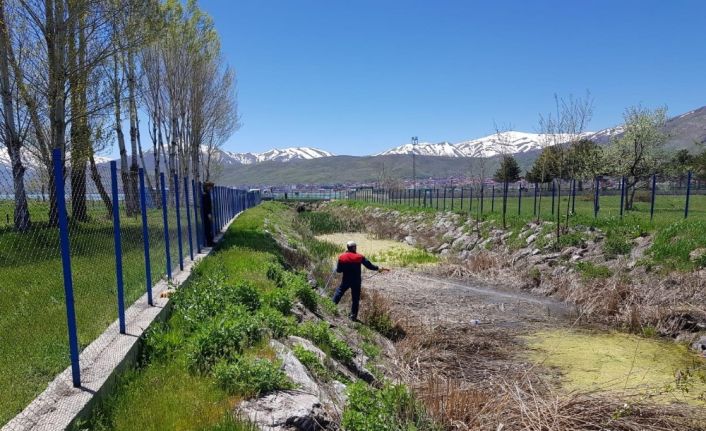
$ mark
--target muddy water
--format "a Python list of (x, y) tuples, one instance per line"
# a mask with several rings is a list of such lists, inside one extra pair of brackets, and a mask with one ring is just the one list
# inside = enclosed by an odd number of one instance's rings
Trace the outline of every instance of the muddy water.
[(410, 271), (398, 270), (389, 274), (376, 277), (366, 282), (368, 288), (383, 292), (406, 316), (413, 316), (419, 323), (434, 326), (466, 327), (482, 336), (488, 329), (501, 330), (513, 340), (508, 348), (514, 352), (507, 362), (529, 362), (539, 366), (567, 391), (600, 391), (635, 396), (642, 400), (662, 403), (679, 402), (706, 405), (706, 360), (690, 352), (686, 347), (672, 342), (645, 338), (627, 334), (582, 330), (576, 325), (577, 316), (572, 307), (562, 302), (498, 288), (480, 281), (469, 282), (441, 279)]

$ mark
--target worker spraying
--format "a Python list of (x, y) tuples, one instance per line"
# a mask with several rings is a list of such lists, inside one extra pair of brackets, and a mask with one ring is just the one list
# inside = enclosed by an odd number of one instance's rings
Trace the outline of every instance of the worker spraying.
[(342, 281), (340, 285), (334, 293), (333, 302), (338, 304), (347, 290), (351, 289), (352, 302), (351, 307), (351, 311), (349, 316), (352, 321), (358, 321), (357, 317), (361, 292), (361, 265), (372, 271), (385, 272), (389, 270), (377, 266), (372, 263), (362, 255), (357, 253), (357, 244), (353, 241), (348, 241), (346, 245), (347, 251), (339, 256), (335, 272), (342, 273)]

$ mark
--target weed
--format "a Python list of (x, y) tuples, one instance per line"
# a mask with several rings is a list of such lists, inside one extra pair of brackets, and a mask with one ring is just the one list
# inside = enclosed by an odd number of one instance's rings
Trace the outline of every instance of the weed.
[(294, 386), (281, 369), (279, 365), (264, 359), (247, 357), (243, 357), (230, 361), (221, 361), (216, 364), (213, 369), (213, 374), (220, 387), (228, 393), (232, 395), (239, 395), (247, 398), (251, 397), (255, 397), (265, 393), (280, 389), (292, 389)]
[(273, 289), (263, 295), (263, 304), (272, 308), (278, 311), (284, 315), (290, 315), (293, 304), (292, 293), (289, 289), (278, 288), (277, 289)]
[(331, 355), (335, 359), (339, 360), (345, 363), (350, 363), (354, 356), (352, 349), (332, 332), (327, 323), (322, 321), (317, 323), (307, 322), (297, 326), (296, 331), (297, 335), (308, 339), (315, 343), (320, 348)]
[(330, 381), (332, 378), (332, 374), (321, 362), (317, 354), (306, 349), (298, 345), (293, 347), (293, 352), (295, 356), (318, 380), (325, 381)]
[(342, 427), (347, 430), (354, 431), (382, 431), (415, 430), (419, 431), (440, 429), (427, 416), (420, 404), (403, 385), (387, 385), (380, 389), (374, 389), (361, 382), (355, 382), (348, 387), (348, 403), (342, 417)]
[(294, 294), (302, 303), (307, 308), (312, 311), (317, 311), (317, 294), (314, 290), (308, 283), (304, 275), (303, 274), (287, 273), (286, 272), (285, 281), (287, 288), (294, 292)]
[(338, 316), (340, 314), (337, 306), (332, 299), (326, 296), (318, 295), (317, 300), (320, 307), (327, 313), (334, 316)]
[(243, 349), (259, 341), (264, 336), (260, 323), (255, 317), (248, 313), (245, 307), (240, 305), (231, 307), (222, 317), (212, 321), (195, 335), (187, 355), (190, 368), (195, 371), (202, 373), (209, 371), (214, 365), (222, 359), (231, 359), (242, 353)]
[(613, 271), (609, 268), (603, 265), (597, 265), (592, 262), (588, 261), (579, 261), (576, 265), (577, 270), (581, 273), (582, 277), (586, 280), (597, 279), (603, 279), (608, 278), (613, 275)]
[(604, 246), (604, 250), (609, 257), (612, 257), (618, 255), (623, 255), (629, 253), (632, 248), (632, 244), (625, 234), (619, 231), (615, 230), (609, 230), (606, 235)]
[(361, 347), (366, 356), (368, 356), (371, 360), (376, 358), (380, 355), (381, 351), (380, 347), (373, 343), (367, 341), (362, 343)]
[(292, 332), (292, 329), (295, 325), (295, 321), (293, 317), (283, 315), (279, 310), (269, 307), (262, 307), (256, 314), (255, 318), (260, 322), (262, 327), (268, 329), (272, 338), (280, 338), (285, 336)]
[(173, 358), (178, 349), (183, 345), (184, 340), (180, 333), (174, 331), (170, 331), (168, 325), (164, 323), (156, 323), (145, 332), (144, 337), (144, 348), (142, 362), (148, 362), (158, 360), (165, 360)]
[(368, 326), (387, 338), (394, 340), (400, 340), (404, 335), (404, 331), (399, 324), (395, 323), (391, 316), (391, 306), (388, 300), (377, 291), (373, 291), (366, 302), (362, 314), (362, 319)]

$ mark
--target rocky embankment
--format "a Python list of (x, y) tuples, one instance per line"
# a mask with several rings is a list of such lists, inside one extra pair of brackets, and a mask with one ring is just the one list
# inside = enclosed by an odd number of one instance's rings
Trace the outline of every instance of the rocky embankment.
[(514, 231), (501, 229), (493, 221), (479, 222), (449, 212), (427, 213), (405, 213), (373, 206), (357, 209), (339, 205), (323, 204), (317, 209), (360, 222), (372, 236), (399, 240), (444, 257), (444, 265), (425, 269), (435, 274), (459, 278), (478, 277), (514, 289), (519, 289), (560, 299), (576, 306), (582, 319), (588, 322), (623, 327), (634, 331), (653, 332), (690, 343), (698, 351), (706, 351), (706, 288), (706, 270), (686, 272), (667, 272), (650, 262), (651, 236), (641, 236), (629, 239), (618, 247), (608, 241), (605, 231), (587, 226), (572, 226), (561, 233), (561, 239), (556, 241), (556, 224), (551, 222), (531, 222)]

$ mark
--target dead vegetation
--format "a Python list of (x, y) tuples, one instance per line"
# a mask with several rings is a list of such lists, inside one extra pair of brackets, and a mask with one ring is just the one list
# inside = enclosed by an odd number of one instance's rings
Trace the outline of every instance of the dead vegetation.
[(513, 378), (505, 377), (490, 390), (479, 390), (467, 382), (457, 379), (445, 379), (438, 376), (431, 376), (416, 388), (416, 392), (432, 416), (449, 430), (520, 430), (543, 431), (586, 430), (656, 431), (679, 430), (705, 430), (703, 412), (695, 408), (646, 404), (635, 401), (621, 401), (598, 393), (566, 394), (558, 393), (535, 377), (526, 375)]

